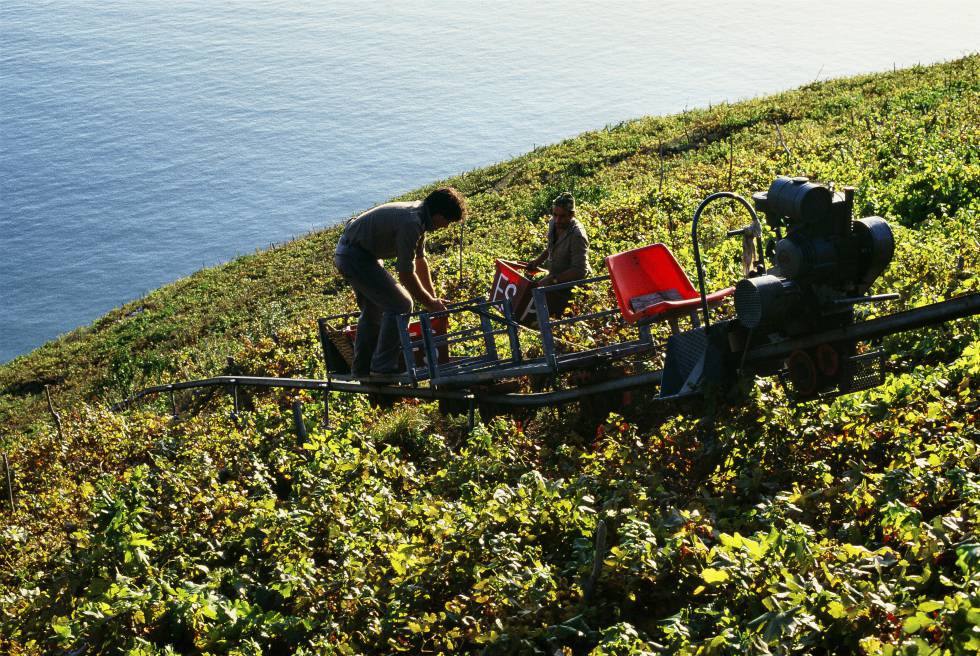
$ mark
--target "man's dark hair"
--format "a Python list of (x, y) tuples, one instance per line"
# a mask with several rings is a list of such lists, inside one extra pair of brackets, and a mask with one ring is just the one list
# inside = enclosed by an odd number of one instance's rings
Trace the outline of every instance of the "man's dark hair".
[(437, 189), (428, 194), (423, 202), (430, 215), (440, 214), (449, 222), (457, 222), (464, 218), (467, 212), (466, 202), (464, 197), (454, 188), (450, 187), (446, 187)]

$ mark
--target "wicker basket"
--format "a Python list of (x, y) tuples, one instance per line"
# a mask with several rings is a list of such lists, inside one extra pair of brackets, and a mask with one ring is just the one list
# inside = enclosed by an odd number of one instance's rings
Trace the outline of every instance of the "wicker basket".
[(353, 332), (349, 329), (337, 329), (327, 328), (326, 333), (331, 343), (336, 349), (350, 368), (353, 364), (354, 360), (354, 353)]

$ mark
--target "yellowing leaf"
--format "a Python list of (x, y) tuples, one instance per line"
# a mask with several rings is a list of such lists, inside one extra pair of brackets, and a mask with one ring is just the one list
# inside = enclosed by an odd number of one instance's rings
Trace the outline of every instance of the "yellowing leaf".
[(923, 628), (932, 624), (931, 620), (920, 613), (906, 619), (903, 624), (903, 631), (907, 634), (915, 633)]
[(723, 582), (729, 580), (729, 574), (727, 571), (711, 568), (705, 568), (701, 574), (702, 578), (706, 583), (711, 584)]
[(924, 613), (928, 613), (944, 608), (944, 603), (940, 601), (929, 600), (918, 604), (917, 609)]

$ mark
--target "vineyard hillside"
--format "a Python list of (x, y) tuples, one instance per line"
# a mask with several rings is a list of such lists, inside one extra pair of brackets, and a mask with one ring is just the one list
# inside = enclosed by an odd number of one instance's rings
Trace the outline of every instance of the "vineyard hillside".
[[(643, 389), (614, 414), (575, 404), (468, 422), (421, 401), (374, 407), (364, 398), (332, 392), (327, 426), (320, 392), (242, 389), (238, 414), (224, 390), (190, 391), (158, 397), (114, 413), (109, 406), (148, 385), (224, 374), (323, 377), (315, 318), (355, 308), (353, 296), (330, 265), (339, 228), (330, 228), (209, 268), (146, 295), (0, 368), (0, 611), (0, 652), (11, 654), (647, 654), (973, 654), (980, 643), (980, 317), (885, 337), (886, 379), (880, 387), (820, 402), (794, 404), (776, 379), (749, 381), (744, 400), (655, 404)], [(898, 292), (899, 300), (861, 310), (868, 318), (980, 291), (980, 54), (936, 65), (815, 83), (777, 95), (611, 125), (411, 192), (397, 200), (418, 199), (437, 186), (453, 184), (470, 200), (462, 255), (454, 228), (434, 234), (428, 245), (436, 286), (446, 299), (485, 296), (497, 257), (525, 260), (540, 251), (552, 197), (573, 190), (579, 219), (590, 233), (592, 266), (602, 272), (604, 255), (655, 242), (666, 243), (689, 274), (693, 273), (691, 214), (706, 194), (727, 189), (749, 197), (782, 173), (856, 187), (855, 214), (887, 218), (897, 238), (894, 261), (872, 292)], [(709, 288), (721, 289), (740, 278), (739, 244), (724, 233), (745, 223), (744, 211), (718, 203), (703, 218), (701, 234)], [(601, 327), (566, 336), (588, 346), (608, 337)], [(613, 306), (612, 297), (578, 295), (572, 303)], [(301, 401), (305, 431), (295, 430), (293, 402)]]

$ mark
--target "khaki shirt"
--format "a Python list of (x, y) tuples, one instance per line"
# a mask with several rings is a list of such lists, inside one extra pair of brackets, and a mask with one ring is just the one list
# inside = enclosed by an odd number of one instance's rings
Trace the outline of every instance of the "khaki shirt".
[(589, 239), (582, 224), (578, 220), (573, 218), (562, 235), (557, 236), (553, 218), (549, 221), (548, 232), (547, 259), (543, 266), (549, 271), (549, 275), (556, 276), (569, 271), (574, 271), (576, 280), (586, 278), (593, 271), (588, 261)]
[(394, 202), (381, 205), (365, 212), (348, 222), (336, 248), (336, 254), (343, 254), (344, 249), (349, 246), (359, 247), (379, 259), (396, 259), (395, 269), (400, 272), (411, 272), (415, 270), (414, 260), (425, 256), (426, 231), (432, 228), (431, 219), (421, 200), (411, 202)]

